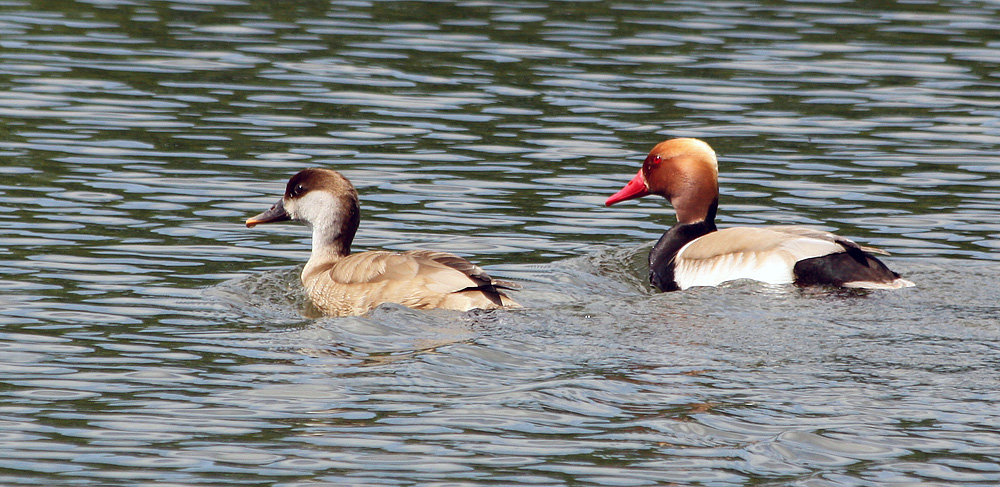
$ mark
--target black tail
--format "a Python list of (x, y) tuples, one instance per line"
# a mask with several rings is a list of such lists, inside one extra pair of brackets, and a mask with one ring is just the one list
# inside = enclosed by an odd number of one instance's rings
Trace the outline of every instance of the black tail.
[(888, 284), (900, 278), (899, 274), (890, 270), (879, 260), (870, 254), (859, 249), (847, 249), (847, 251), (803, 260), (796, 263), (793, 269), (796, 284), (802, 286), (834, 286), (841, 287), (856, 282), (866, 282)]

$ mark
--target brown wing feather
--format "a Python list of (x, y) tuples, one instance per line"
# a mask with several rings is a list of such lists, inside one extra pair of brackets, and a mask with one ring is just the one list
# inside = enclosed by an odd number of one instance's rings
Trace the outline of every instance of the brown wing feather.
[[(407, 251), (405, 254), (414, 258), (421, 262), (421, 264), (429, 268), (435, 269), (435, 273), (446, 268), (456, 272), (446, 272), (449, 276), (454, 275), (456, 276), (461, 275), (477, 287), (484, 286), (492, 284), (492, 279), (483, 269), (467, 260), (456, 255), (444, 252), (423, 250)], [(464, 287), (470, 287), (467, 282)]]
[(490, 301), (499, 306), (503, 305), (503, 295), (496, 288), (496, 282), (483, 269), (467, 260), (453, 254), (438, 251), (414, 250), (405, 253), (419, 260), (426, 270), (421, 273), (433, 278), (428, 284), (428, 288), (450, 293), (466, 291), (479, 291)]
[(475, 287), (487, 286), (491, 286), (504, 289), (517, 290), (523, 287), (516, 283), (492, 278), (486, 271), (466, 259), (450, 253), (438, 251), (418, 250), (405, 252), (405, 254), (421, 258), (425, 258), (437, 264), (441, 264), (461, 273), (477, 284), (479, 285)]
[(338, 261), (330, 270), (328, 274), (332, 280), (345, 284), (351, 284), (370, 283), (395, 280), (406, 280), (414, 278), (419, 271), (419, 263), (401, 253), (384, 251), (368, 251), (349, 255)]

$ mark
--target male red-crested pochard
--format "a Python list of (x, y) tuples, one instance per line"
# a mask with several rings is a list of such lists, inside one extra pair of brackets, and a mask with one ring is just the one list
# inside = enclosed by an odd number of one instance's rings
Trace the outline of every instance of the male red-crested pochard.
[(848, 239), (828, 232), (791, 226), (717, 228), (714, 222), (718, 205), (718, 165), (715, 153), (707, 143), (694, 138), (678, 138), (665, 141), (655, 146), (646, 158), (637, 175), (621, 190), (607, 199), (607, 205), (652, 194), (664, 196), (675, 209), (678, 223), (665, 232), (649, 254), (650, 282), (662, 291), (681, 290), (697, 286), (715, 286), (728, 281), (747, 279), (773, 284), (820, 285), (851, 288), (892, 289), (913, 286), (912, 282), (901, 278), (871, 254), (888, 254), (882, 250), (861, 246)]
[(351, 254), (351, 246), (360, 222), (360, 210), (357, 192), (351, 183), (336, 171), (319, 168), (309, 168), (296, 173), (288, 182), (283, 198), (268, 210), (247, 220), (246, 226), (291, 220), (303, 222), (312, 229), (312, 252), (301, 274), (302, 282), (316, 308), (325, 314), (340, 316), (364, 314), (382, 303), (396, 303), (418, 309), (439, 308), (453, 310), (489, 309), (520, 306), (499, 290), (516, 288), (514, 284), (492, 279), (484, 270), (465, 259), (446, 252), (418, 250), (401, 252), (383, 251), (369, 251)]

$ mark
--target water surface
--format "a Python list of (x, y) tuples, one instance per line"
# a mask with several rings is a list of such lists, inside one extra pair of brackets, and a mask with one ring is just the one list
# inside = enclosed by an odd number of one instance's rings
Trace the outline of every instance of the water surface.
[[(994, 485), (1000, 482), (998, 285), (1000, 96), (999, 5), (989, 2), (514, 2), (16, 1), (0, 3), (0, 448), (0, 483), (7, 485), (858, 485)], [(739, 283), (669, 294), (654, 293), (645, 282), (645, 254), (674, 217), (667, 203), (651, 198), (605, 209), (603, 200), (630, 179), (652, 144), (676, 135), (702, 137), (720, 153), (722, 225), (802, 224), (829, 230), (890, 250), (889, 265), (919, 285), (899, 292), (858, 293)], [(307, 229), (292, 224), (244, 228), (242, 221), (278, 200), (288, 176), (307, 166), (331, 167), (349, 176), (361, 193), (363, 220), (355, 247), (454, 251), (523, 286), (520, 311), (455, 313), (384, 306), (361, 318), (310, 317), (296, 276), (310, 249)]]

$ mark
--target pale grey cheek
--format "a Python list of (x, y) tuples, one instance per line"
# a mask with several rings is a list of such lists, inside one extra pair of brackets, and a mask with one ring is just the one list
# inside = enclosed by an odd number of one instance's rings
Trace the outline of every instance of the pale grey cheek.
[(296, 204), (290, 200), (285, 200), (284, 203), (285, 212), (288, 214), (291, 219), (296, 220), (300, 220), (298, 209)]
[(331, 198), (327, 198), (320, 194), (313, 195), (311, 193), (295, 203), (293, 209), (299, 219), (318, 226), (327, 226), (332, 223), (336, 223), (340, 218), (341, 209), (337, 201)]

